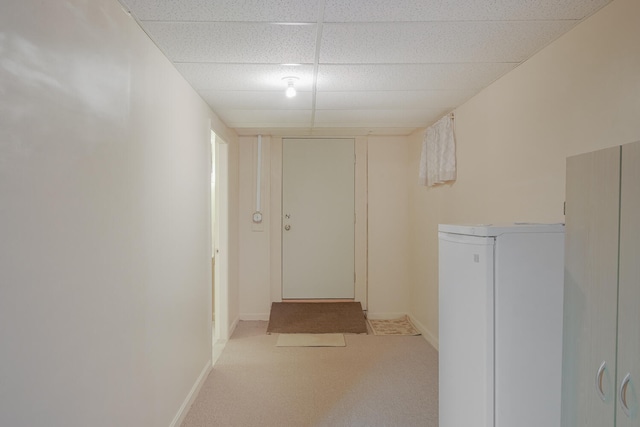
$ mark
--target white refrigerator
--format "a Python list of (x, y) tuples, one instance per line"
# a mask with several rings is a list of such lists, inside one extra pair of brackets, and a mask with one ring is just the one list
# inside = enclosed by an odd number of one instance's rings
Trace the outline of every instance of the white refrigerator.
[(564, 263), (564, 226), (559, 224), (455, 225), (440, 224), (439, 229), (439, 427), (556, 427), (560, 425)]

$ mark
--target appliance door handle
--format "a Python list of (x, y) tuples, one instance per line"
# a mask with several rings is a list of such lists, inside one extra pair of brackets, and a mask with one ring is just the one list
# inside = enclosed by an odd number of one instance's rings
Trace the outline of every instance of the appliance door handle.
[(619, 391), (619, 398), (621, 406), (626, 416), (630, 418), (631, 416), (629, 407), (627, 403), (627, 391), (631, 378), (631, 374), (627, 373), (621, 383)]
[(603, 361), (600, 366), (597, 372), (595, 379), (595, 385), (597, 393), (601, 400), (605, 402), (606, 398), (603, 388), (603, 381), (604, 373), (606, 369), (606, 361)]

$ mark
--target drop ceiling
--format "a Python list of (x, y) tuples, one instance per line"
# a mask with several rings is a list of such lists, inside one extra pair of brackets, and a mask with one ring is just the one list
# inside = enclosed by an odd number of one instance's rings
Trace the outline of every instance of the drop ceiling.
[[(611, 0), (210, 0), (120, 0), (125, 7), (186, 79), (226, 124), (242, 135), (264, 134), (281, 135), (351, 135), (384, 134), (403, 135), (432, 124), (602, 7)], [(297, 97), (285, 97), (286, 76), (296, 76)]]

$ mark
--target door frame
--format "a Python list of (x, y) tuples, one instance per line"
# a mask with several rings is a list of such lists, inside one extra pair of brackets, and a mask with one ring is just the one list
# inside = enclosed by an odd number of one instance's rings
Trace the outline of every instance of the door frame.
[(215, 268), (213, 274), (214, 284), (213, 288), (214, 296), (214, 329), (211, 334), (214, 340), (212, 346), (226, 342), (229, 338), (229, 227), (229, 144), (219, 137), (212, 128), (211, 133), (215, 136), (215, 142), (211, 142), (211, 149), (215, 151), (215, 172), (216, 176), (215, 193), (215, 213), (211, 212), (211, 217), (215, 216), (215, 231), (216, 241), (211, 243), (215, 253)]
[(291, 214), (282, 221), (281, 235), (283, 247), (282, 264), (283, 277), (282, 290), (283, 300), (329, 300), (338, 299), (354, 301), (355, 297), (355, 138), (320, 139), (310, 138), (283, 138), (283, 184), (282, 205), (284, 214)]
[[(355, 167), (355, 206), (356, 218), (354, 242), (355, 246), (354, 265), (356, 276), (354, 301), (361, 303), (366, 312), (368, 305), (367, 291), (368, 251), (368, 223), (367, 218), (368, 200), (368, 146), (366, 137), (354, 137), (354, 141), (356, 162)], [(282, 296), (282, 191), (282, 137), (272, 137), (271, 142), (271, 175), (270, 190), (271, 194), (270, 207), (274, 220), (270, 222), (270, 269), (271, 273), (270, 282), (270, 294), (272, 302), (282, 302)], [(353, 137), (292, 137), (296, 139), (344, 139)]]

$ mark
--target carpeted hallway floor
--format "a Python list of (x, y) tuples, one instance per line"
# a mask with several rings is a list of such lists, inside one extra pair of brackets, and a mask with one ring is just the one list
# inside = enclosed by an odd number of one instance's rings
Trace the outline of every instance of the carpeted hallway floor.
[(438, 354), (421, 336), (345, 335), (347, 347), (275, 347), (278, 334), (266, 335), (267, 322), (240, 322), (201, 390), (182, 427), (237, 426), (403, 426), (438, 427)]

